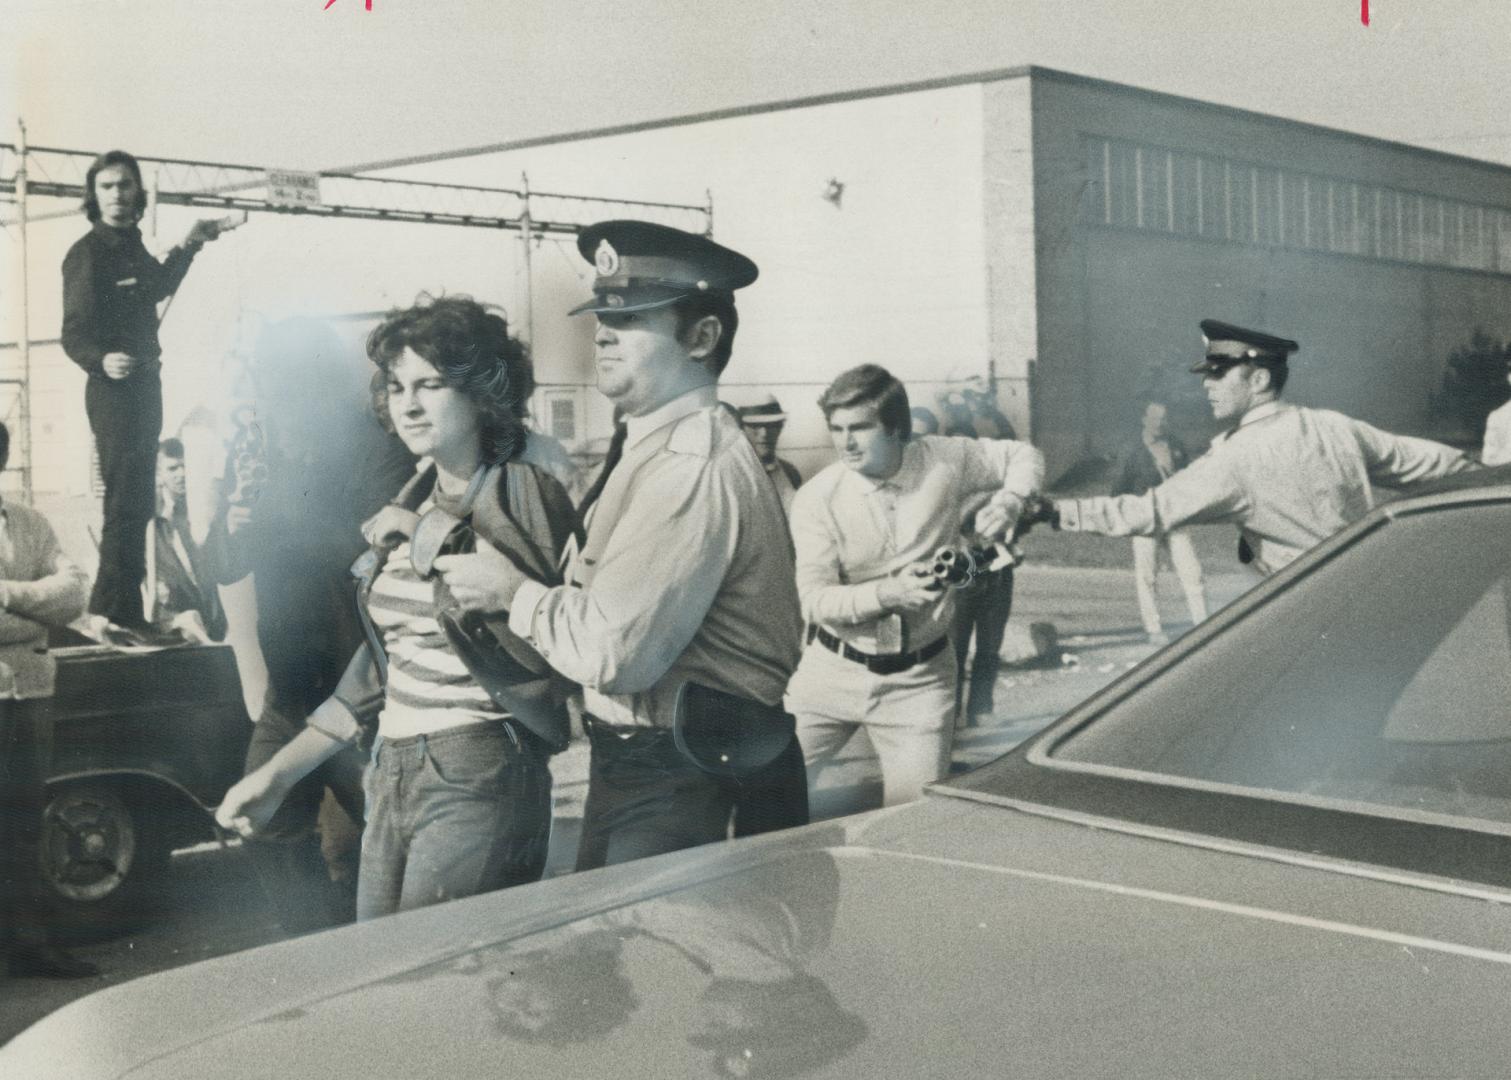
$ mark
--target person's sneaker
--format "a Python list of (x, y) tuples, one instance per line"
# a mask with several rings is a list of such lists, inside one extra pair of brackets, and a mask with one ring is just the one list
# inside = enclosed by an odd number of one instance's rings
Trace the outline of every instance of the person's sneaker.
[(8, 968), (10, 974), (69, 979), (92, 977), (99, 974), (99, 969), (95, 964), (77, 958), (50, 943), (45, 945), (13, 946), (9, 956)]

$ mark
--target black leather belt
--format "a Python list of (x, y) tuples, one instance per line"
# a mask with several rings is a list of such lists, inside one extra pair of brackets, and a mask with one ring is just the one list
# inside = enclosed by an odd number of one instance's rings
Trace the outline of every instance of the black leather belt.
[(810, 626), (808, 632), (808, 642), (816, 641), (845, 659), (862, 665), (875, 674), (892, 674), (901, 672), (931, 659), (943, 650), (948, 643), (948, 635), (942, 635), (923, 648), (908, 653), (889, 655), (878, 655), (868, 654), (854, 648), (819, 626)]
[(590, 714), (583, 714), (582, 725), (585, 733), (593, 740), (613, 743), (658, 741), (662, 739), (671, 740), (672, 734), (671, 729), (647, 726), (610, 724)]

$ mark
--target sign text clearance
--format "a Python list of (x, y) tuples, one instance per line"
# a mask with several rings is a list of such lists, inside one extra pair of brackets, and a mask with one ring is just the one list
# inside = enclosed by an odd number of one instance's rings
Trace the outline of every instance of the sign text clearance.
[(284, 170), (268, 170), (266, 174), (267, 200), (269, 204), (282, 207), (311, 207), (321, 205), (319, 181), (319, 173)]

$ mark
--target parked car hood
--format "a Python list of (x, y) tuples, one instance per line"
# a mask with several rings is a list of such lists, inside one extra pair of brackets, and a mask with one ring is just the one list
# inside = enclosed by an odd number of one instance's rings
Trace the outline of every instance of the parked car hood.
[(937, 795), (911, 807), (487, 895), (233, 955), (135, 981), (79, 1000), (24, 1032), (0, 1054), (0, 1074), (32, 1078), (377, 1077), (439, 1075), (458, 1080), (474, 1077), (912, 1076), (1499, 1075), (1511, 1053), (1503, 1003), (1511, 997), (1511, 897), (1261, 849), (1196, 845), (1187, 836), (1131, 835), (1104, 822), (1064, 820)]

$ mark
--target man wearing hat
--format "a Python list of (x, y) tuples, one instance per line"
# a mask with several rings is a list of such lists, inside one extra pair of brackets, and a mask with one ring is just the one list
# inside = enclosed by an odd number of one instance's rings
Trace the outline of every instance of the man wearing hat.
[[(758, 269), (749, 258), (698, 235), (644, 221), (608, 221), (584, 229), (577, 246), (596, 271), (594, 297), (574, 310), (597, 316), (594, 344), (598, 387), (625, 417), (623, 449), (585, 520), (585, 540), (569, 560), (566, 585), (552, 588), (531, 580), (495, 551), (460, 557), (444, 575), (459, 604), (480, 610), (509, 611), (509, 626), (562, 674), (584, 686), (585, 728), (591, 743), (590, 778), (577, 866), (586, 869), (723, 839), (734, 816), (736, 831), (781, 827), (807, 822), (806, 779), (792, 719), (781, 707), (783, 691), (799, 656), (800, 620), (793, 561), (780, 499), (736, 420), (717, 400), (717, 381), (729, 358), (738, 323), (733, 292), (755, 281)], [(741, 791), (762, 790), (768, 804), (747, 814)], [(702, 736), (710, 719), (719, 737), (713, 754)]]
[(1395, 435), (1333, 411), (1299, 407), (1279, 399), (1288, 376), (1288, 357), (1299, 348), (1297, 342), (1213, 320), (1200, 323), (1206, 346), (1204, 359), (1190, 369), (1201, 376), (1215, 419), (1233, 425), (1213, 441), (1207, 454), (1143, 494), (1056, 501), (1044, 516), (1061, 529), (1115, 536), (1153, 536), (1190, 524), (1232, 522), (1240, 528), (1239, 558), (1263, 575), (1274, 572), (1317, 543), (1363, 515), (1374, 505), (1373, 486), (1402, 487), (1469, 469), (1473, 464), (1457, 450), (1429, 440)]
[(777, 456), (777, 446), (787, 418), (778, 400), (770, 392), (750, 390), (735, 390), (726, 394), (724, 398), (737, 412), (743, 429), (780, 498), (784, 514), (789, 513), (793, 497), (802, 481), (798, 470), (789, 462)]

